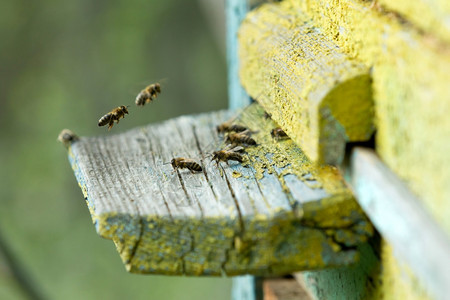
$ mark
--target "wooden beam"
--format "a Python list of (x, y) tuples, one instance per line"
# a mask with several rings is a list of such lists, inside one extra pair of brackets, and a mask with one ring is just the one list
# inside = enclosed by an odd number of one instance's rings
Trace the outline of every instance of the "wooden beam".
[(351, 161), (351, 173), (353, 187), (356, 193), (358, 201), (373, 223), (378, 230), (391, 246), (397, 259), (407, 263), (414, 273), (438, 299), (444, 299), (450, 295), (450, 239), (426, 212), (416, 197), (394, 173), (388, 169), (372, 150), (357, 148), (353, 153)]
[(226, 0), (226, 23), (227, 54), (228, 76), (229, 109), (236, 109), (241, 108), (251, 103), (250, 98), (242, 87), (238, 75), (239, 70), (238, 47), (237, 31), (246, 14), (250, 8), (250, 3), (245, 0)]
[[(346, 53), (352, 57), (361, 61), (367, 65), (372, 66), (373, 90), (377, 121), (377, 131), (376, 140), (377, 152), (385, 163), (397, 174), (420, 199), (426, 208), (450, 236), (450, 184), (450, 138), (450, 94), (448, 89), (450, 80), (450, 49), (448, 44), (420, 31), (392, 15), (378, 10), (368, 1), (342, 0), (338, 1), (318, 0), (286, 0), (292, 4), (292, 11), (302, 10), (312, 17), (315, 24)], [(410, 5), (416, 5), (419, 0)]]
[[(69, 146), (69, 158), (87, 202), (98, 233), (103, 237), (113, 240), (128, 271), (140, 273), (200, 275), (282, 274), (296, 270), (321, 268), (349, 264), (359, 258), (355, 246), (372, 234), (372, 228), (351, 194), (336, 168), (329, 166), (316, 168), (291, 140), (275, 141), (269, 133), (276, 124), (265, 118), (263, 109), (255, 104), (241, 113), (236, 122), (258, 132), (253, 135), (259, 145), (246, 148), (247, 154), (243, 163), (217, 164), (211, 161), (211, 151), (224, 146), (215, 129), (218, 124), (230, 118), (231, 112), (215, 112), (198, 116), (185, 116), (154, 125), (138, 128), (122, 134), (91, 138), (81, 137)], [(175, 173), (168, 162), (178, 156), (194, 158), (202, 165), (203, 172), (195, 174), (182, 170)]]
[(293, 13), (291, 4), (284, 2), (265, 4), (248, 14), (239, 31), (239, 57), (241, 66), (240, 73), (241, 80), (247, 92), (261, 104), (271, 114), (273, 118), (300, 147), (312, 161), (322, 164), (339, 164), (343, 161), (346, 142), (368, 140), (373, 132), (373, 105), (371, 91), (371, 81), (369, 68), (346, 55), (312, 23), (309, 17), (297, 10)]

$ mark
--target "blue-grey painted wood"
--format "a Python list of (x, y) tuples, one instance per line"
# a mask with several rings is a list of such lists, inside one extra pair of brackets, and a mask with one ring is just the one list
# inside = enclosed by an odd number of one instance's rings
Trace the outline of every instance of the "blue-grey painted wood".
[[(227, 29), (226, 33), (227, 45), (228, 82), (229, 108), (234, 109), (242, 108), (250, 103), (250, 98), (240, 84), (239, 75), (238, 44), (237, 33), (239, 26), (249, 9), (249, 4), (247, 0), (226, 0), (226, 23)], [(232, 294), (232, 300), (256, 300), (255, 281), (255, 276), (246, 276), (233, 277)]]
[(386, 240), (391, 244), (398, 259), (405, 262), (414, 272), (419, 279), (437, 299), (447, 299), (450, 294), (450, 239), (427, 213), (416, 197), (396, 175), (383, 164), (373, 150), (358, 148), (352, 153), (351, 164), (351, 172), (352, 184), (357, 196), (358, 201), (375, 226)]
[(239, 26), (249, 9), (249, 2), (246, 0), (226, 0), (226, 20), (227, 32), (226, 31), (227, 46), (228, 82), (229, 104), (229, 109), (236, 109), (241, 108), (247, 105), (251, 102), (250, 98), (242, 87), (239, 78), (238, 42), (237, 33)]
[(233, 277), (232, 296), (232, 300), (263, 300), (262, 279), (259, 277), (247, 275), (245, 276)]
[[(242, 87), (239, 78), (238, 42), (237, 35), (239, 26), (249, 9), (249, 4), (247, 0), (226, 0), (226, 23), (227, 29), (226, 33), (227, 45), (228, 82), (229, 108), (232, 109), (236, 109), (244, 107), (250, 103), (250, 98), (246, 92)], [(255, 282), (256, 278), (253, 276), (240, 276), (233, 278), (232, 293), (232, 299), (237, 300), (256, 300), (256, 289)]]

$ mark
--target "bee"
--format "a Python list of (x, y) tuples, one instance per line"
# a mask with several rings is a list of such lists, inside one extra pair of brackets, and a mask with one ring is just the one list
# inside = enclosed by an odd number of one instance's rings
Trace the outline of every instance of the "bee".
[(191, 173), (197, 172), (201, 172), (203, 170), (201, 166), (198, 163), (191, 159), (179, 157), (177, 158), (173, 158), (170, 163), (174, 169), (175, 170), (187, 168)]
[(273, 116), (271, 114), (265, 111), (264, 113), (264, 117), (265, 119), (269, 119)]
[(271, 134), (272, 138), (276, 139), (277, 140), (284, 139), (288, 138), (288, 136), (284, 131), (284, 130), (279, 127), (278, 127), (271, 130)]
[(246, 131), (243, 132), (236, 133), (232, 132), (228, 133), (225, 140), (226, 143), (230, 143), (236, 145), (244, 144), (251, 145), (255, 145), (257, 144), (255, 140), (248, 135), (250, 133)]
[(214, 151), (213, 154), (212, 161), (216, 161), (217, 165), (220, 161), (223, 161), (227, 163), (231, 160), (240, 162), (241, 164), (243, 161), (243, 157), (240, 153), (243, 149), (243, 147), (239, 146), (238, 146), (231, 149), (225, 149), (217, 151)]
[(127, 106), (122, 105), (114, 109), (110, 112), (101, 117), (98, 122), (98, 126), (104, 126), (109, 123), (108, 130), (110, 130), (114, 124), (114, 121), (118, 121), (116, 122), (119, 123), (120, 118), (124, 118), (125, 114), (128, 114)]
[(72, 143), (79, 140), (79, 137), (69, 129), (63, 129), (59, 135), (58, 136), (58, 140), (63, 143), (63, 145), (67, 147)]
[(236, 124), (232, 124), (232, 120), (223, 123), (217, 126), (216, 129), (218, 133), (231, 132), (231, 131), (238, 132), (242, 132), (248, 130), (248, 128), (244, 126)]
[(153, 99), (157, 97), (160, 92), (161, 94), (161, 87), (159, 83), (155, 83), (148, 86), (139, 93), (136, 98), (135, 102), (137, 106), (143, 106), (147, 103), (149, 103), (154, 100)]

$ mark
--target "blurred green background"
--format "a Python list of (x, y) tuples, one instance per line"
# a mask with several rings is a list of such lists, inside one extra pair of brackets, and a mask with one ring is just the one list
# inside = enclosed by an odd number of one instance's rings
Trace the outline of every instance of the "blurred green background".
[[(182, 1), (169, 0), (53, 1), (1, 0), (0, 5), (0, 120), (1, 124), (0, 149), (0, 243), (3, 249), (0, 253), (0, 299), (27, 299), (26, 294), (14, 278), (5, 247), (11, 251), (30, 283), (44, 299), (230, 299), (230, 278), (198, 278), (133, 275), (126, 272), (112, 241), (101, 239), (96, 233), (81, 192), (69, 164), (64, 147), (55, 140), (62, 128), (68, 128), (82, 136), (114, 134), (135, 127), (181, 115), (220, 109), (227, 107), (223, 1), (196, 0)], [(101, 116), (119, 105), (131, 105), (130, 114), (110, 131), (96, 126)], [(161, 80), (163, 85), (161, 95), (151, 104), (139, 109), (133, 105), (136, 94), (148, 84)]]

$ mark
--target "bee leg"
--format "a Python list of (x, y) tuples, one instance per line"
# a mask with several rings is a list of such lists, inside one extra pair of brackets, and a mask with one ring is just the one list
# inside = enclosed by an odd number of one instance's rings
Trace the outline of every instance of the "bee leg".
[(110, 120), (108, 128), (109, 131), (113, 126), (114, 124), (114, 120)]

